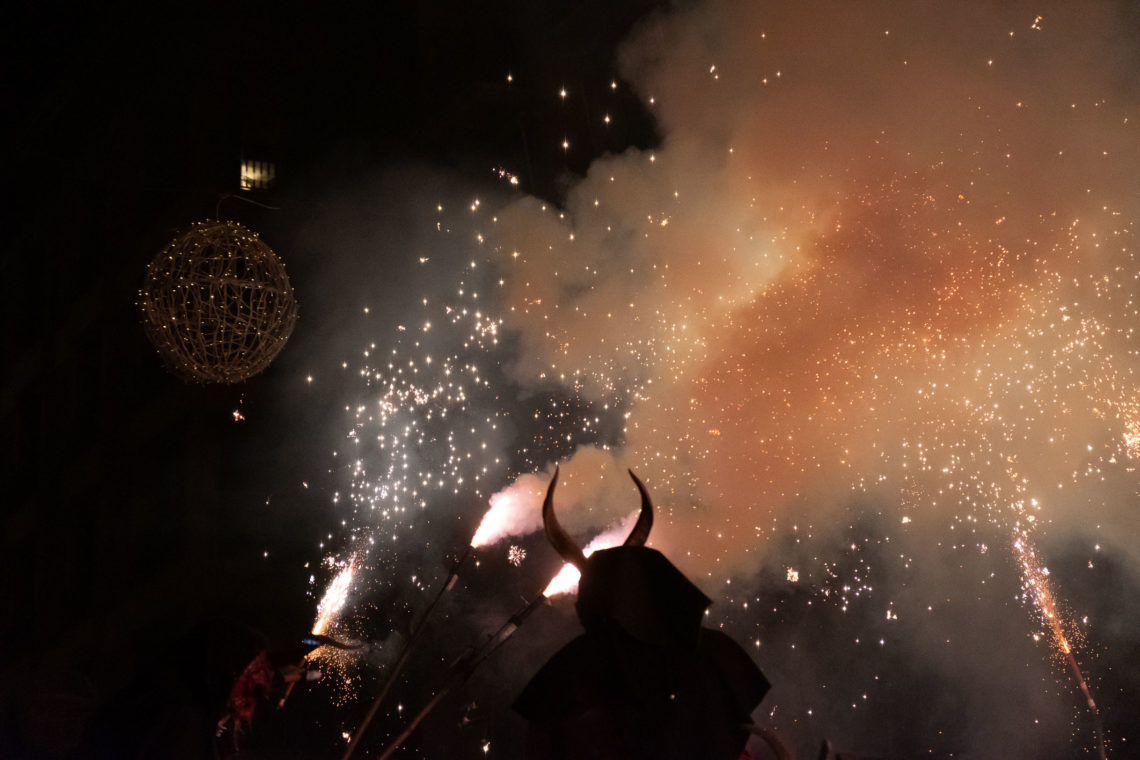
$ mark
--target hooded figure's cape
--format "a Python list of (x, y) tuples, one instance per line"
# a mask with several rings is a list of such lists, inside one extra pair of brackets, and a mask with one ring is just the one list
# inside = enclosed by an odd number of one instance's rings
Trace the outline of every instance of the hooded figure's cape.
[(617, 758), (624, 760), (736, 760), (747, 743), (750, 714), (769, 689), (769, 683), (747, 653), (726, 634), (700, 626), (710, 600), (658, 551), (636, 545), (596, 552), (585, 563), (576, 609), (586, 631), (553, 656), (529, 683), (515, 703), (516, 710), (530, 722), (527, 757), (548, 759)]

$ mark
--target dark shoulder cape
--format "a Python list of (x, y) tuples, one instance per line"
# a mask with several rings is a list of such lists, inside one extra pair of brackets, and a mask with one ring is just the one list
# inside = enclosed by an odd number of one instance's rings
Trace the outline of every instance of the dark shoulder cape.
[(768, 690), (768, 682), (746, 652), (729, 637), (718, 631), (701, 628), (694, 648), (651, 646), (619, 630), (591, 631), (576, 638), (552, 657), (522, 692), (514, 707), (530, 721), (529, 758), (606, 758), (670, 760), (737, 760), (746, 743), (750, 715)]

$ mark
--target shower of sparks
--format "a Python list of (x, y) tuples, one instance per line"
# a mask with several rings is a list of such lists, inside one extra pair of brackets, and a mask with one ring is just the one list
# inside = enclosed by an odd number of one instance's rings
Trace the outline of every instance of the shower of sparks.
[(499, 179), (504, 180), (509, 184), (513, 186), (519, 186), (519, 177), (508, 170), (504, 168), (492, 169), (493, 172)]
[[(409, 346), (399, 346), (377, 353), (374, 346), (365, 351), (359, 374), (374, 394), (369, 403), (361, 403), (352, 411), (356, 420), (346, 436), (352, 442), (353, 474), (350, 498), (357, 513), (370, 512), (396, 526), (406, 511), (427, 507), (429, 494), (458, 494), (466, 483), (472, 483), (475, 496), (483, 495), (479, 485), (501, 460), (486, 453), (498, 430), (498, 418), (494, 415), (472, 420), (471, 412), (480, 399), (493, 393), (481, 367), (461, 351), (486, 348), (497, 344), (498, 324), (477, 310), (444, 308), (443, 316), (453, 326), (463, 324), (470, 332), (462, 350), (439, 357), (422, 350), (425, 340), (412, 338)], [(430, 321), (424, 321), (418, 329), (423, 335), (435, 329)], [(381, 463), (382, 470), (374, 473), (369, 466), (370, 458)]]
[[(904, 527), (924, 512), (950, 513), (953, 546), (985, 554), (991, 541), (1011, 547), (1022, 576), (1024, 599), (1051, 631), (1051, 640), (1093, 706), (1073, 650), (1082, 640), (1057, 603), (1031, 541), (1051, 499), (1079, 498), (1082, 484), (1133, 470), (1137, 454), (1136, 383), (1128, 363), (1134, 331), (1126, 317), (1137, 310), (1125, 285), (1131, 271), (1130, 226), (1111, 213), (1096, 221), (1098, 234), (1118, 244), (1106, 267), (1074, 280), (1059, 270), (1087, 241), (1070, 229), (1042, 229), (1042, 240), (1053, 240), (1053, 257), (1028, 264), (993, 241), (980, 242), (955, 221), (953, 193), (946, 205), (927, 194), (912, 194), (915, 176), (857, 192), (831, 212), (835, 227), (817, 238), (810, 266), (779, 250), (796, 238), (788, 229), (774, 236), (765, 283), (727, 280), (724, 296), (735, 308), (690, 313), (684, 284), (658, 270), (656, 307), (625, 343), (614, 331), (599, 354), (590, 349), (594, 335), (538, 296), (508, 306), (529, 320), (549, 319), (550, 363), (541, 375), (589, 402), (556, 400), (526, 416), (544, 424), (522, 459), (535, 469), (595, 440), (603, 419), (622, 420), (626, 459), (663, 494), (655, 537), (668, 554), (693, 517), (677, 510), (683, 503), (715, 503), (700, 536), (753, 530), (755, 551), (785, 530), (779, 506), (800, 500), (812, 472), (848, 479), (848, 492), (898, 495)], [(470, 543), (479, 547), (540, 528), (541, 489), (501, 488), (509, 476), (497, 436), (501, 422), (514, 414), (491, 381), (502, 365), (495, 354), (504, 320), (489, 316), (461, 286), (467, 305), (440, 306), (442, 325), (429, 318), (390, 348), (368, 347), (358, 372), (371, 397), (350, 409), (352, 548), (374, 568), (398, 569), (402, 538), (429, 507), (468, 498), (491, 505)], [(927, 301), (916, 296), (869, 311), (853, 311), (843, 296), (853, 263), (845, 252), (858, 243), (864, 266), (896, 271), (901, 284), (938, 270)], [(857, 598), (871, 595), (871, 569), (852, 544), (854, 567), (823, 560), (810, 576), (816, 593), (845, 610)], [(683, 565), (709, 568), (708, 578), (732, 574), (740, 562), (726, 542), (690, 540)], [(874, 243), (880, 216), (889, 216), (904, 234), (905, 261)], [(544, 591), (547, 597), (575, 591), (579, 571), (567, 564)], [(443, 325), (461, 337), (450, 352), (431, 354), (426, 336)], [(793, 346), (793, 335), (816, 322), (835, 325)], [(715, 338), (737, 346), (744, 335), (751, 354), (714, 351)], [(585, 553), (621, 542), (620, 530), (591, 541)], [(651, 420), (676, 420), (650, 440), (640, 433)], [(724, 476), (727, 471), (771, 473), (764, 482)], [(1036, 267), (1032, 278), (1013, 278), (1013, 267)], [(517, 566), (523, 555), (512, 546), (507, 559)], [(797, 583), (802, 571), (787, 569), (787, 580)], [(673, 385), (654, 388), (653, 379), (665, 377)], [(574, 364), (560, 365), (558, 355), (575, 356)], [(748, 445), (718, 446), (723, 438)], [(746, 365), (771, 368), (743, 373)]]
[[(498, 388), (491, 383), (499, 372), (497, 355), (501, 321), (487, 314), (479, 305), (480, 290), (460, 279), (452, 304), (423, 299), (416, 322), (396, 325), (396, 335), (366, 346), (355, 368), (342, 361), (342, 369), (355, 373), (360, 382), (359, 399), (344, 408), (348, 422), (345, 448), (334, 453), (348, 477), (346, 493), (337, 493), (333, 500), (344, 513), (343, 523), (348, 532), (348, 548), (372, 577), (406, 572), (400, 565), (405, 537), (416, 540), (412, 532), (422, 516), (458, 503), (481, 503), (502, 482), (506, 466), (501, 454), (501, 424), (510, 412), (497, 400)], [(417, 588), (425, 588), (423, 579), (413, 580)], [(425, 266), (431, 257), (419, 259)]]
[[(1132, 475), (1137, 457), (1134, 272), (1132, 225), (1110, 207), (1078, 224), (1042, 217), (1035, 239), (1014, 243), (976, 235), (959, 215), (963, 195), (950, 185), (933, 193), (940, 169), (936, 166), (874, 187), (853, 188), (829, 210), (801, 209), (776, 222), (755, 277), (724, 275), (721, 298), (713, 302), (661, 264), (629, 276), (628, 291), (652, 302), (651, 311), (629, 299), (637, 318), (599, 336), (596, 316), (550, 292), (540, 296), (517, 287), (508, 328), (524, 321), (544, 325), (546, 376), (582, 386), (600, 397), (627, 401), (624, 459), (667, 494), (658, 541), (668, 548), (686, 547), (686, 566), (703, 568), (710, 579), (740, 568), (740, 542), (701, 540), (726, 534), (779, 535), (784, 505), (801, 503), (815, 473), (849, 483), (849, 492), (898, 496), (904, 526), (923, 513), (950, 514), (949, 546), (986, 553), (991, 542), (1011, 548), (1022, 577), (1025, 601), (1051, 629), (1053, 644), (1093, 708), (1087, 685), (1076, 664), (1072, 622), (1058, 609), (1032, 544), (1033, 533), (1051, 520), (1045, 504), (1096, 498), (1098, 483)], [(853, 598), (871, 594), (869, 566), (840, 577), (824, 563), (816, 576), (818, 592), (846, 609)], [(876, 288), (893, 288), (873, 309), (850, 298), (850, 282), (875, 271)], [(827, 216), (833, 225), (812, 237), (810, 256), (800, 250), (804, 234), (795, 227)], [(649, 215), (645, 236), (662, 235), (669, 209)], [(694, 503), (715, 506), (698, 522), (677, 507)], [(613, 283), (590, 285), (602, 273), (588, 269), (582, 287), (613, 290)], [(577, 572), (566, 567), (552, 593), (564, 591)], [(574, 223), (590, 228), (595, 208), (586, 206)], [(574, 247), (572, 234), (547, 247)], [(537, 273), (523, 269), (532, 286)], [(763, 550), (759, 541), (743, 553)]]
[[(321, 605), (320, 630), (336, 622), (340, 632), (359, 638), (384, 638), (421, 614), (417, 607), (439, 582), (430, 563), (408, 563), (409, 554), (421, 556), (431, 546), (422, 533), (427, 524), (457, 524), (481, 505), (489, 507), (471, 539), (470, 548), (492, 545), (508, 537), (530, 534), (541, 522), (538, 502), (522, 491), (491, 493), (509, 483), (508, 465), (533, 470), (568, 453), (581, 443), (596, 444), (599, 417), (587, 414), (593, 406), (571, 392), (540, 394), (522, 408), (513, 392), (503, 399), (505, 358), (500, 347), (502, 324), (483, 286), (494, 287), (491, 268), (481, 253), (482, 235), (474, 231), (462, 245), (452, 241), (451, 220), (437, 224), (436, 233), (460, 251), (472, 246), (471, 254), (441, 280), (453, 282), (450, 295), (420, 298), (418, 312), (382, 329), (356, 359), (337, 362), (353, 400), (344, 407), (345, 443), (332, 454), (343, 487), (331, 497), (344, 529), (340, 552), (326, 557), (326, 564), (349, 566), (325, 595), (331, 598), (343, 579), (360, 582), (352, 597), (357, 608), (340, 616), (340, 605)], [(313, 652), (341, 678), (334, 687), (345, 697), (360, 685), (342, 651), (324, 647)], [(524, 449), (510, 453), (506, 443), (518, 418), (524, 420), (532, 432)], [(393, 588), (401, 592), (398, 604), (379, 609), (370, 599), (390, 594)], [(519, 567), (527, 555), (525, 547), (514, 545), (507, 552), (508, 565)], [(448, 255), (416, 256), (420, 266), (433, 267), (448, 259)], [(486, 222), (477, 198), (467, 207), (471, 220)], [(319, 543), (322, 550), (335, 538), (330, 533)], [(440, 220), (448, 220), (440, 204)], [(458, 579), (451, 575), (448, 588)]]
[[(542, 469), (565, 458), (601, 451), (644, 477), (659, 507), (652, 542), (707, 587), (723, 584), (718, 599), (743, 610), (760, 599), (730, 584), (753, 571), (780, 540), (799, 547), (840, 526), (848, 505), (872, 503), (886, 511), (883, 535), (853, 535), (845, 545), (796, 554), (784, 578), (841, 612), (874, 595), (881, 624), (902, 626), (916, 617), (890, 597), (899, 590), (875, 585), (869, 548), (890, 559), (891, 533), (934, 535), (940, 553), (981, 556), (1000, 549), (1020, 577), (1022, 601), (1095, 715), (1097, 707), (1079, 662), (1089, 644), (1035, 547), (1058, 517), (1097, 507), (1110, 483), (1135, 490), (1140, 441), (1137, 323), (1140, 311), (1134, 224), (1122, 200), (1089, 188), (1071, 216), (1049, 207), (1025, 208), (1000, 139), (963, 129), (959, 141), (920, 159), (881, 133), (863, 156), (837, 158), (834, 172), (796, 178), (785, 202), (747, 160), (748, 145), (680, 150), (675, 145), (600, 160), (559, 209), (527, 197), (493, 215), (476, 199), (462, 211), (480, 231), (455, 247), (470, 254), (440, 281), (457, 283), (448, 297), (424, 297), (421, 312), (369, 346), (355, 369), (365, 389), (351, 406), (347, 448), (349, 547), (376, 577), (409, 573), (400, 560), (421, 521), (451, 516), (457, 503), (488, 506), (470, 544), (479, 548), (541, 529)], [(544, 591), (547, 597), (574, 591), (579, 571), (567, 564)], [(720, 86), (737, 78), (725, 59), (699, 68)], [(770, 91), (786, 85), (794, 69), (781, 66), (761, 81)], [(1013, 118), (969, 97), (981, 122)], [(616, 529), (596, 538), (583, 551), (619, 544), (626, 533)], [(940, 561), (897, 552), (899, 568)], [(1051, 34), (1039, 15), (1031, 25), (1034, 38)], [(512, 544), (506, 556), (517, 568), (526, 551)], [(705, 178), (706, 162), (717, 165), (716, 182), (685, 182)], [(518, 350), (503, 356), (500, 337), (518, 340)], [(441, 205), (437, 234), (452, 235)], [(1002, 58), (985, 56), (980, 66), (1000, 70)], [(496, 176), (513, 184), (516, 176), (501, 168)], [(888, 162), (905, 151), (905, 166)]]
[[(350, 556), (345, 562), (340, 564), (340, 569), (328, 586), (317, 607), (317, 615), (312, 630), (312, 634), (323, 635), (334, 633), (338, 627), (338, 616), (346, 606), (356, 573), (355, 556)], [(357, 650), (348, 650), (322, 645), (312, 650), (305, 656), (305, 660), (314, 663), (319, 663), (323, 669), (337, 674), (340, 678), (334, 689), (334, 699), (342, 703), (349, 697), (345, 680), (358, 654)]]

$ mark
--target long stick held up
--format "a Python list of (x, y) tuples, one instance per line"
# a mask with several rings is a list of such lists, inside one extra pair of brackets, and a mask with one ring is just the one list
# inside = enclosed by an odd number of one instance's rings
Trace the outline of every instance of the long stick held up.
[(393, 686), (410, 658), (411, 654), (421, 638), (427, 623), (444, 594), (453, 587), (457, 579), (459, 570), (470, 554), (473, 548), (470, 544), (453, 564), (446, 581), (439, 589), (434, 598), (413, 627), (412, 631), (382, 688), (374, 700), (367, 714), (351, 739), (341, 760), (350, 760), (356, 748), (382, 703)]
[(486, 642), (463, 657), (453, 665), (444, 683), (412, 719), (405, 728), (387, 747), (378, 760), (387, 760), (415, 730), (422, 721), (439, 703), (453, 689), (466, 681), (478, 667), (504, 644), (539, 605), (547, 599), (546, 594), (539, 594), (522, 609), (506, 621)]

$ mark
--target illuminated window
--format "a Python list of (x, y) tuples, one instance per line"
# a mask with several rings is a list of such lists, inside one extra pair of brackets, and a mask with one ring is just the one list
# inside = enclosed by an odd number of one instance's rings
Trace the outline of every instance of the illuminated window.
[(241, 171), (240, 186), (242, 190), (260, 190), (269, 189), (273, 184), (276, 177), (276, 169), (273, 163), (261, 161), (252, 161), (243, 159), (241, 163)]

